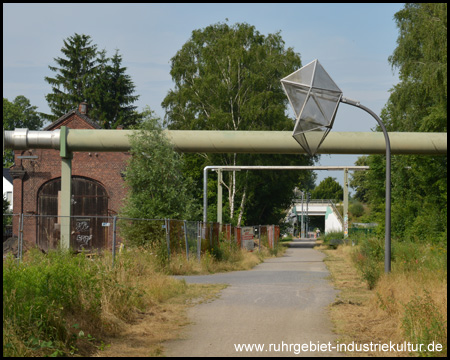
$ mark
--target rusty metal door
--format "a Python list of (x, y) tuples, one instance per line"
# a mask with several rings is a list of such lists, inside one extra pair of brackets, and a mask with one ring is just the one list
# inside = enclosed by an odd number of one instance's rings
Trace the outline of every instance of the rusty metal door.
[(60, 237), (60, 222), (58, 218), (58, 193), (61, 188), (61, 179), (56, 179), (48, 182), (42, 186), (38, 193), (38, 215), (39, 215), (37, 223), (37, 246), (44, 251), (57, 248)]
[[(93, 216), (107, 216), (108, 203), (108, 199), (106, 191), (102, 185), (95, 181), (87, 178), (79, 177), (72, 177), (72, 205), (71, 236), (70, 245), (73, 250), (78, 251), (84, 249), (89, 251), (91, 250), (105, 248), (107, 244), (107, 227), (102, 227), (102, 222), (106, 222), (107, 219)], [(38, 203), (39, 215), (54, 215), (52, 216), (40, 216), (38, 223), (38, 246), (45, 251), (51, 248), (56, 248), (59, 243), (59, 238), (60, 234), (59, 227), (60, 220), (57, 216), (59, 212), (58, 205), (58, 194), (61, 188), (61, 179), (57, 178), (46, 183), (39, 192), (38, 199)]]

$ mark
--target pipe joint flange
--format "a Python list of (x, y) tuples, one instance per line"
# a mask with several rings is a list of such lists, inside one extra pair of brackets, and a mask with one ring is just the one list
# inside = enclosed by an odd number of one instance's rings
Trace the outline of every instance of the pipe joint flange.
[(14, 145), (14, 148), (18, 150), (27, 150), (28, 148), (28, 131), (30, 131), (26, 128), (16, 128), (12, 134), (12, 141)]

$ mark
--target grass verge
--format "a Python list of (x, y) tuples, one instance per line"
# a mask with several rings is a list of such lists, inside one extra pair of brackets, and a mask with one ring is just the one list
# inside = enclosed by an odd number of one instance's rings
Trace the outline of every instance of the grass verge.
[(222, 289), (223, 285), (207, 286), (189, 285), (157, 271), (157, 265), (153, 256), (144, 249), (123, 251), (116, 260), (114, 268), (111, 264), (111, 256), (107, 254), (94, 259), (89, 259), (83, 254), (74, 255), (68, 252), (56, 251), (44, 254), (36, 250), (28, 251), (23, 262), (19, 264), (11, 257), (4, 260), (3, 267), (3, 357), (21, 356), (91, 356), (95, 353), (107, 351), (109, 345), (114, 339), (131, 338), (127, 336), (132, 326), (140, 323), (143, 319), (152, 324), (150, 332), (146, 333), (146, 355), (158, 354), (159, 342), (167, 339), (172, 329), (177, 328), (183, 321), (184, 308), (196, 300), (209, 298)]
[[(350, 356), (447, 356), (447, 292), (446, 259), (444, 264), (441, 253), (436, 253), (436, 249), (424, 247), (420, 249), (413, 249), (411, 245), (407, 252), (421, 254), (419, 259), (412, 259), (402, 255), (402, 246), (396, 249), (396, 255), (392, 264), (391, 274), (378, 273), (379, 264), (372, 260), (369, 268), (377, 268), (375, 279), (361, 268), (361, 246), (339, 246), (335, 251), (324, 246), (318, 248), (327, 255), (325, 262), (331, 274), (331, 280), (340, 293), (337, 299), (330, 307), (330, 312), (340, 344), (391, 344), (412, 344), (403, 347), (405, 351), (383, 351), (379, 350), (359, 352), (346, 352)], [(436, 344), (442, 345), (441, 351), (436, 351)], [(421, 350), (417, 344), (424, 344)], [(434, 344), (433, 352), (430, 344)]]
[(144, 248), (124, 250), (117, 258), (113, 267), (111, 254), (106, 253), (91, 259), (82, 254), (76, 255), (66, 251), (54, 251), (44, 254), (34, 248), (28, 251), (20, 264), (14, 257), (4, 258), (3, 269), (3, 357), (63, 356), (157, 356), (162, 354), (162, 342), (176, 338), (179, 328), (187, 323), (186, 310), (188, 306), (214, 298), (227, 285), (219, 284), (208, 285), (190, 284), (173, 278), (167, 274), (206, 273), (249, 269), (275, 253), (282, 254), (283, 249), (248, 252), (240, 249), (230, 249), (225, 246), (212, 254), (206, 253), (200, 261), (194, 260), (188, 261), (176, 256), (171, 257), (170, 265), (163, 267), (151, 250)]

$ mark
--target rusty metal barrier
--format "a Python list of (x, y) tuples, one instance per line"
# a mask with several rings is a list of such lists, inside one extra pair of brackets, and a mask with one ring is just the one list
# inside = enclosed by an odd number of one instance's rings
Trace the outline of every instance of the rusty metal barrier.
[[(132, 229), (139, 223), (145, 234), (142, 238), (142, 243), (154, 241), (165, 243), (169, 257), (175, 254), (184, 254), (187, 259), (194, 258), (200, 259), (202, 253), (211, 252), (222, 243), (234, 244), (239, 248), (255, 249), (259, 250), (263, 247), (272, 249), (278, 245), (280, 230), (279, 226), (273, 225), (260, 225), (248, 227), (235, 227), (230, 224), (221, 224), (214, 222), (204, 222), (169, 219), (151, 219), (127, 218), (116, 216), (71, 216), (69, 224), (71, 231), (70, 246), (73, 251), (77, 252), (84, 251), (88, 253), (94, 253), (106, 250), (112, 251), (113, 260), (120, 247), (126, 246), (126, 235), (125, 227)], [(24, 247), (35, 246), (45, 252), (49, 250), (59, 248), (59, 242), (62, 220), (62, 216), (54, 215), (14, 214), (4, 214), (4, 218), (13, 224), (9, 226), (8, 238), (14, 239), (14, 251), (5, 249), (21, 260)]]

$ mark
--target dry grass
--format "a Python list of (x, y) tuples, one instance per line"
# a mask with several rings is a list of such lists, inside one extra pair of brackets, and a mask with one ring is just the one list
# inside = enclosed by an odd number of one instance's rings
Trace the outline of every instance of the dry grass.
[[(226, 285), (220, 284), (205, 285), (201, 284), (188, 284), (184, 281), (177, 280), (159, 271), (157, 262), (150, 251), (143, 249), (136, 251), (131, 250), (126, 256), (118, 258), (115, 267), (118, 283), (125, 284), (141, 291), (140, 301), (133, 307), (128, 306), (124, 307), (123, 294), (118, 291), (116, 295), (111, 289), (104, 292), (105, 296), (102, 299), (102, 315), (104, 322), (110, 325), (109, 332), (103, 335), (102, 340), (107, 346), (97, 351), (93, 356), (108, 357), (121, 357), (158, 356), (162, 354), (162, 342), (176, 338), (180, 328), (188, 323), (186, 312), (189, 306), (215, 298)], [(175, 260), (175, 256), (171, 262)]]
[[(172, 255), (170, 260), (169, 273), (173, 275), (199, 275), (216, 273), (221, 272), (248, 270), (259, 264), (267, 258), (274, 257), (274, 254), (264, 247), (262, 247), (261, 251), (255, 250), (251, 252), (243, 249), (235, 249), (229, 250), (226, 244), (221, 253), (222, 257), (219, 261), (212, 255), (207, 253), (202, 255), (201, 259), (199, 262), (196, 256), (191, 256), (189, 260), (187, 260), (185, 254)], [(286, 247), (280, 245), (276, 256), (280, 256), (285, 252)]]
[(227, 286), (219, 284), (191, 284), (187, 286), (186, 292), (170, 299), (160, 304), (155, 304), (145, 311), (139, 311), (132, 322), (122, 324), (121, 331), (115, 334), (104, 338), (104, 341), (109, 345), (104, 349), (98, 351), (91, 356), (98, 357), (148, 357), (161, 356), (163, 352), (163, 342), (177, 338), (180, 329), (189, 323), (186, 315), (187, 307), (216, 298), (221, 290)]
[[(445, 324), (445, 335), (435, 339), (437, 343), (445, 343), (445, 353), (441, 352), (433, 355), (446, 355), (447, 317), (447, 282), (434, 276), (431, 272), (404, 272), (384, 274), (373, 290), (368, 290), (367, 284), (361, 277), (353, 265), (350, 256), (353, 247), (347, 246), (340, 246), (335, 250), (320, 249), (327, 255), (325, 262), (331, 273), (331, 279), (335, 287), (341, 291), (337, 299), (330, 308), (331, 317), (335, 326), (335, 332), (340, 336), (339, 343), (373, 344), (402, 344), (406, 341), (414, 342), (407, 338), (405, 330), (405, 320), (408, 316), (408, 307), (417, 320), (412, 320), (411, 326), (415, 327), (434, 326), (428, 318), (438, 317), (440, 322)], [(417, 353), (372, 351), (374, 352), (347, 352), (347, 356), (417, 356)], [(422, 329), (416, 328), (418, 334)]]
[(175, 337), (177, 329), (186, 323), (185, 311), (189, 305), (214, 297), (225, 285), (189, 285), (158, 271), (158, 263), (152, 253), (144, 249), (135, 249), (118, 254), (113, 268), (111, 254), (104, 254), (88, 260), (83, 254), (75, 255), (65, 252), (55, 252), (45, 255), (38, 251), (25, 256), (24, 261), (18, 266), (14, 259), (4, 262), (3, 271), (4, 298), (3, 337), (3, 356), (48, 356), (125, 356), (158, 355), (161, 351), (161, 342)]
[[(187, 284), (183, 281), (176, 280), (156, 270), (158, 266), (155, 261), (151, 267), (143, 249), (133, 259), (133, 271), (126, 272), (118, 270), (120, 281), (129, 283), (137, 287), (145, 289), (145, 303), (142, 310), (136, 309), (129, 315), (128, 321), (122, 321), (111, 311), (102, 315), (108, 315), (108, 323), (117, 325), (116, 329), (103, 338), (108, 347), (96, 352), (94, 356), (108, 357), (112, 356), (119, 357), (161, 356), (163, 352), (163, 342), (177, 338), (180, 329), (189, 323), (186, 313), (188, 307), (217, 297), (219, 293), (227, 285), (219, 284)], [(203, 254), (200, 263), (194, 255), (187, 261), (184, 254), (171, 255), (168, 271), (172, 275), (201, 274), (207, 274), (226, 271), (247, 270), (252, 268), (267, 258), (273, 256), (268, 250), (250, 252), (238, 249), (229, 253), (223, 254), (225, 258), (220, 261), (210, 254)], [(104, 309), (117, 309), (117, 305), (109, 306), (105, 300)], [(128, 264), (120, 262), (116, 265), (118, 269)], [(285, 248), (280, 247), (278, 255), (284, 254)]]

